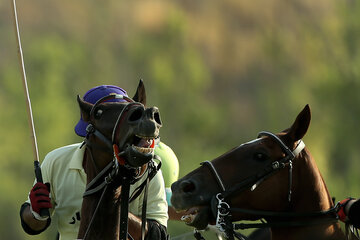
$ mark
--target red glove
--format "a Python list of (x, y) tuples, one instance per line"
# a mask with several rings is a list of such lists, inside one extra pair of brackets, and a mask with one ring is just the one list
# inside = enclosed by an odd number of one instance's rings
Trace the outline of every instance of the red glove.
[(37, 182), (33, 187), (30, 192), (29, 196), (31, 204), (31, 211), (33, 215), (37, 220), (41, 220), (43, 221), (47, 219), (49, 217), (44, 217), (40, 216), (40, 209), (47, 209), (52, 208), (52, 206), (50, 196), (50, 184), (48, 183), (43, 183)]
[(355, 198), (349, 198), (351, 197), (347, 198), (339, 202), (339, 209), (337, 213), (339, 217), (339, 219), (343, 222), (347, 222), (348, 220), (347, 215), (345, 211), (346, 206), (350, 200), (352, 200)]

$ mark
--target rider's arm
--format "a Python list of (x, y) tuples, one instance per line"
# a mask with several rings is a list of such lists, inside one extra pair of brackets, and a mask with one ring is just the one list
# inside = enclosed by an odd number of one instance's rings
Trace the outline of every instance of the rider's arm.
[(168, 214), (168, 207), (166, 199), (165, 187), (162, 172), (158, 171), (154, 178), (150, 181), (149, 186), (147, 206), (147, 216), (148, 232), (145, 239), (152, 239), (167, 240), (167, 231), (166, 226), (167, 228)]
[[(166, 227), (162, 225), (155, 220), (148, 220), (146, 221), (145, 234), (145, 239), (148, 240), (156, 239), (159, 240), (166, 240), (167, 238), (167, 231)], [(129, 225), (129, 229), (133, 229), (135, 230), (130, 233), (134, 240), (140, 240), (141, 238), (141, 219), (131, 213), (129, 213), (128, 223)]]
[(51, 218), (46, 219), (48, 220), (43, 221), (35, 219), (30, 209), (30, 204), (26, 202), (21, 206), (20, 212), (21, 224), (25, 232), (31, 235), (35, 235), (40, 233), (44, 231), (50, 224), (51, 222)]
[[(146, 234), (145, 238), (151, 240), (149, 239), (166, 240), (167, 238), (167, 232), (166, 228), (168, 219), (168, 215), (167, 212), (168, 208), (166, 200), (164, 181), (160, 170), (149, 183), (147, 202), (147, 211), (146, 216), (147, 220), (146, 224)], [(138, 216), (142, 216), (141, 215), (143, 196), (143, 192), (139, 197), (130, 204), (130, 211)], [(129, 230), (131, 224), (135, 224), (137, 219), (138, 223), (137, 227), (135, 227), (139, 230), (134, 233), (130, 232), (130, 233), (134, 239), (140, 239), (141, 235), (141, 229), (140, 227), (141, 219), (129, 213), (129, 221), (132, 217), (132, 219), (129, 223)], [(145, 179), (142, 179), (138, 182), (141, 182)]]
[[(141, 219), (133, 214), (129, 212), (128, 217), (128, 228), (130, 229), (134, 229), (134, 231), (132, 232), (130, 232), (130, 234), (134, 240), (140, 240), (141, 238)], [(145, 229), (145, 234), (147, 234), (147, 225)]]
[(154, 220), (147, 220), (147, 228), (148, 228), (146, 237), (145, 238), (146, 240), (150, 240), (155, 239), (164, 240), (168, 239), (167, 236), (168, 236), (166, 227)]
[[(47, 229), (51, 222), (51, 217), (46, 218), (40, 216), (40, 209), (45, 208), (50, 209), (54, 203), (50, 197), (50, 183), (39, 183), (35, 180), (32, 188), (29, 193), (27, 201), (21, 205), (20, 210), (20, 215), (21, 223), (23, 230), (27, 233), (31, 235), (35, 235), (40, 233)], [(43, 164), (41, 166), (42, 175), (44, 182), (48, 182), (49, 176), (48, 170), (49, 166), (48, 162), (45, 157)]]

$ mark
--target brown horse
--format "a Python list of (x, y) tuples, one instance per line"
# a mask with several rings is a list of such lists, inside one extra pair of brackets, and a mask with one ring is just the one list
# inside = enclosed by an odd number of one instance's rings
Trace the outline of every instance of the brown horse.
[[(230, 239), (234, 239), (235, 230), (249, 228), (263, 228), (267, 227), (271, 229), (271, 239), (277, 240), (330, 239), (336, 240), (345, 239), (337, 219), (337, 209), (330, 196), (324, 180), (312, 156), (301, 140), (307, 132), (311, 118), (310, 109), (308, 105), (300, 112), (292, 126), (276, 135), (268, 132), (261, 132), (258, 138), (252, 141), (242, 144), (210, 162), (204, 162), (202, 166), (183, 177), (172, 185), (172, 204), (176, 209), (186, 211), (184, 219), (188, 225), (202, 230), (209, 224), (215, 224)], [(244, 220), (258, 220), (263, 219), (263, 223), (245, 224), (247, 223), (234, 224), (233, 222)]]
[[(79, 239), (114, 239), (118, 240), (121, 236), (120, 227), (121, 210), (128, 210), (119, 204), (125, 200), (119, 197), (124, 190), (124, 181), (128, 180), (133, 182), (140, 178), (144, 172), (153, 156), (154, 140), (159, 134), (159, 130), (161, 123), (159, 112), (157, 107), (145, 108), (146, 100), (145, 88), (141, 80), (133, 99), (124, 97), (129, 102), (108, 102), (108, 100), (115, 98), (123, 97), (119, 95), (113, 95), (100, 99), (97, 103), (93, 104), (84, 101), (78, 96), (78, 101), (81, 111), (83, 119), (88, 122), (90, 127), (87, 128), (88, 135), (85, 141), (86, 151), (83, 164), (84, 169), (87, 175), (87, 187), (82, 204), (81, 215), (81, 221), (78, 236)], [(136, 239), (141, 238), (141, 233), (135, 226), (139, 223), (138, 219), (129, 218), (128, 227), (129, 234)], [(127, 221), (127, 211), (125, 216)]]

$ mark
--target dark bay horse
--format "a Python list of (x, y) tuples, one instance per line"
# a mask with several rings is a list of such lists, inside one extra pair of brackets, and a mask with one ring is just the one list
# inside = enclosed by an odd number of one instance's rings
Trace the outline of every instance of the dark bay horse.
[[(249, 228), (271, 228), (271, 239), (278, 240), (321, 240), (330, 239), (337, 240), (346, 239), (337, 220), (337, 209), (330, 196), (324, 180), (312, 156), (302, 140), (308, 129), (311, 117), (310, 109), (307, 104), (297, 117), (291, 127), (277, 134), (273, 134), (269, 132), (261, 132), (257, 139), (243, 144), (218, 157), (211, 161), (207, 161), (172, 185), (172, 204), (176, 209), (186, 211), (184, 217), (187, 224), (198, 229), (203, 229), (209, 224), (214, 224), (230, 239), (239, 238), (234, 230)], [(233, 222), (244, 220), (258, 220), (263, 219), (263, 223), (248, 224), (244, 223), (237, 224)]]
[[(156, 107), (145, 108), (146, 98), (145, 89), (141, 80), (135, 95), (132, 99), (118, 95), (112, 95), (104, 97), (94, 104), (83, 101), (79, 96), (78, 101), (81, 111), (83, 119), (89, 123), (87, 130), (88, 134), (85, 143), (86, 150), (83, 165), (85, 171), (87, 175), (87, 186), (82, 205), (80, 226), (78, 236), (79, 239), (114, 239), (118, 240), (121, 236), (120, 227), (121, 211), (126, 208), (119, 203), (125, 200), (119, 197), (124, 191), (124, 181), (130, 179), (134, 182), (141, 177), (145, 171), (149, 170), (149, 163), (153, 156), (154, 144), (154, 140), (159, 134), (159, 130), (161, 126), (159, 111)], [(129, 218), (128, 227), (129, 234), (136, 239), (140, 239), (141, 233), (135, 226), (140, 223), (138, 219)], [(108, 101), (115, 98), (123, 98), (128, 102), (110, 102)], [(127, 211), (125, 217), (127, 220)]]

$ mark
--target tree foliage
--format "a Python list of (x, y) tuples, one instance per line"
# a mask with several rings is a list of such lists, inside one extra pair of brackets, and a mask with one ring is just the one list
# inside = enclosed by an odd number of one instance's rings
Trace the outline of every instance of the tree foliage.
[[(255, 1), (235, 0), (211, 1), (114, 1), (75, 1), (17, 0), (18, 10), (25, 61), (41, 158), (49, 151), (60, 146), (82, 140), (74, 134), (73, 129), (79, 117), (76, 95), (83, 95), (89, 88), (103, 84), (114, 84), (124, 87), (132, 96), (139, 79), (144, 79), (150, 105), (159, 106), (164, 124), (161, 135), (163, 141), (172, 147), (180, 161), (181, 176), (198, 166), (201, 161), (212, 159), (240, 143), (253, 139), (260, 130), (277, 132), (289, 127), (297, 114), (306, 104), (310, 104), (313, 116), (309, 132), (304, 140), (317, 161), (332, 195), (339, 199), (348, 196), (359, 197), (360, 166), (357, 121), (359, 117), (360, 55), (357, 45), (360, 40), (360, 4), (356, 1), (283, 1), (277, 0)], [(0, 130), (3, 140), (0, 146), (1, 191), (0, 230), (4, 239), (35, 239), (22, 232), (18, 215), (19, 206), (26, 198), (33, 181), (32, 152), (20, 74), (10, 1), (1, 1), (0, 6), (0, 106), (2, 112), (0, 119)], [(182, 224), (170, 223), (170, 230), (176, 234), (189, 229)], [(36, 239), (53, 239), (54, 230), (39, 236)]]

